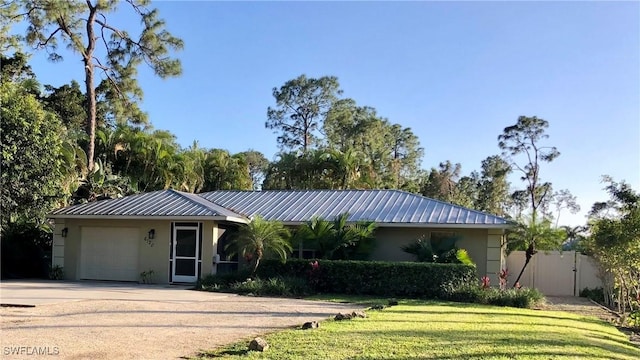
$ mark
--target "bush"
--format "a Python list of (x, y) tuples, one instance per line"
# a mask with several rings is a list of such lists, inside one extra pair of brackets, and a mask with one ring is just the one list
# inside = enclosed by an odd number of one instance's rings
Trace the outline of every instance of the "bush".
[(446, 299), (451, 301), (484, 304), (488, 305), (503, 306), (522, 308), (530, 308), (545, 297), (536, 289), (525, 288), (517, 289), (513, 288), (504, 290), (497, 288), (483, 288), (475, 284), (460, 287), (451, 291)]
[(257, 272), (261, 278), (283, 277), (294, 277), (306, 279), (314, 292), (365, 295), (376, 295), (402, 297), (443, 298), (454, 289), (475, 282), (475, 267), (467, 265), (455, 264), (391, 262), (357, 261), (342, 261), (320, 260), (315, 268), (306, 260), (290, 259), (284, 264), (278, 261), (264, 260)]
[(210, 275), (200, 280), (196, 287), (200, 290), (222, 292), (231, 292), (241, 294), (252, 294), (258, 296), (305, 296), (313, 293), (306, 280), (298, 277), (276, 277), (268, 278), (264, 280), (261, 277), (249, 278), (246, 272), (218, 275)]
[(196, 289), (204, 290), (208, 290), (223, 291), (230, 288), (231, 284), (245, 280), (249, 277), (249, 272), (245, 271), (239, 271), (237, 272), (229, 273), (212, 275), (208, 275), (203, 278), (199, 279), (196, 285)]
[(580, 291), (580, 297), (583, 297), (588, 298), (594, 301), (599, 303), (604, 304), (605, 299), (604, 296), (604, 292), (602, 287), (598, 287), (596, 288), (591, 289), (589, 288), (585, 288)]
[(1, 258), (0, 262), (2, 279), (24, 278), (37, 278), (48, 279), (51, 265), (51, 252), (53, 235), (51, 231), (42, 229), (32, 224), (11, 224), (2, 232), (1, 251)]
[(252, 294), (258, 296), (301, 296), (310, 294), (309, 288), (303, 279), (292, 277), (276, 277), (263, 280), (261, 278), (249, 279), (242, 282), (237, 282), (230, 285), (230, 290), (236, 293), (243, 294)]

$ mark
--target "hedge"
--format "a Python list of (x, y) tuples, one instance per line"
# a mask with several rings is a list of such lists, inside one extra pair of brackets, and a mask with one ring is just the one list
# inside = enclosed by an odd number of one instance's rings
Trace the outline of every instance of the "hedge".
[(297, 277), (306, 279), (314, 290), (321, 293), (329, 293), (429, 298), (447, 298), (455, 289), (477, 283), (475, 266), (456, 264), (394, 262), (318, 260), (318, 266), (314, 269), (309, 260), (290, 259), (285, 263), (275, 260), (264, 260), (258, 269), (257, 276), (263, 278), (286, 277)]

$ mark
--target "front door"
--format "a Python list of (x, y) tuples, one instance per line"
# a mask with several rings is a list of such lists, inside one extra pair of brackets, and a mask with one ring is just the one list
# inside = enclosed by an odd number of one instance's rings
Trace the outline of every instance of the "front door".
[(172, 282), (196, 282), (198, 277), (198, 268), (199, 248), (198, 244), (199, 236), (199, 230), (198, 226), (174, 226), (173, 243)]

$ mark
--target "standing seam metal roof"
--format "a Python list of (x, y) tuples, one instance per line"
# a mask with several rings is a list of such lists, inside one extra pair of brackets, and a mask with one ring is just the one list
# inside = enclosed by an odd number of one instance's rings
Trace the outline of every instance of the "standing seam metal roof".
[(195, 194), (181, 192), (169, 189), (147, 193), (132, 195), (121, 198), (105, 200), (72, 206), (56, 210), (51, 215), (58, 218), (63, 215), (76, 216), (154, 216), (177, 217), (233, 217), (242, 218), (242, 216), (214, 203), (206, 200)]
[(316, 217), (331, 219), (342, 213), (349, 213), (349, 221), (374, 221), (380, 224), (436, 225), (509, 226), (507, 219), (399, 190), (287, 190), (265, 191), (216, 191), (196, 195), (172, 190), (163, 190), (154, 192), (72, 206), (56, 210), (51, 217), (116, 216), (205, 217), (226, 217), (241, 218), (259, 215), (268, 220), (276, 220), (288, 223), (301, 223)]
[(329, 219), (346, 212), (350, 214), (349, 221), (369, 220), (379, 223), (401, 224), (440, 224), (463, 225), (509, 225), (506, 219), (493, 215), (398, 190), (277, 190), (275, 191), (217, 191), (199, 194), (203, 198), (248, 217), (259, 215), (268, 220), (277, 220), (287, 223), (295, 223), (307, 221), (316, 216)]

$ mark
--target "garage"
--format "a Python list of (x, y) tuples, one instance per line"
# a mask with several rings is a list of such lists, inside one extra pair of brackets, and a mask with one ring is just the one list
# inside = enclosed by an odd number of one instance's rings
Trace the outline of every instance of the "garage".
[(139, 279), (138, 262), (138, 255), (139, 247), (138, 242), (139, 236), (139, 230), (136, 228), (118, 227), (82, 227), (81, 234), (81, 257), (80, 278), (90, 280), (136, 281)]

